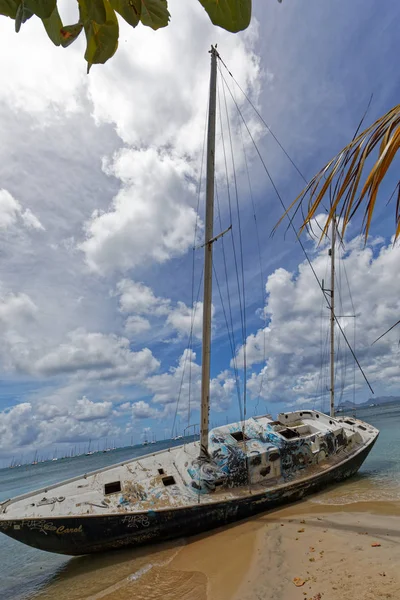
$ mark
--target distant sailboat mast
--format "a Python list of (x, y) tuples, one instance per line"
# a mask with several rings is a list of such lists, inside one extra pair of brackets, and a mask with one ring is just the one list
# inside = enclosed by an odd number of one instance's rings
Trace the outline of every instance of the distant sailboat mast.
[(201, 403), (201, 425), (200, 442), (201, 446), (200, 455), (208, 459), (209, 411), (211, 340), (212, 274), (212, 257), (213, 235), (214, 201), (215, 155), (216, 106), (217, 50), (212, 45), (211, 50), (211, 65), (210, 88), (208, 123), (207, 150), (207, 172), (206, 195), (205, 235), (204, 254), (204, 280), (203, 313), (202, 358)]

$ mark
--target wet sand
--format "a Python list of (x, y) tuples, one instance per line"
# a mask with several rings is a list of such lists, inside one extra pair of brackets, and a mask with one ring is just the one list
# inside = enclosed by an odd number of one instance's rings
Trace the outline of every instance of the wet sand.
[(305, 501), (206, 534), (160, 546), (73, 559), (59, 576), (36, 597), (41, 600), (170, 600), (351, 600), (399, 599), (400, 592), (400, 502), (362, 502), (343, 505), (326, 505)]

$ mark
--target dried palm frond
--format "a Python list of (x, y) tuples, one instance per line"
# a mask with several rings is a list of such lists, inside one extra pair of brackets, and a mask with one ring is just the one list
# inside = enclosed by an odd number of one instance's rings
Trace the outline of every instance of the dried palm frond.
[[(342, 222), (342, 237), (350, 220), (364, 201), (365, 205), (363, 224), (365, 239), (367, 239), (379, 188), (400, 147), (400, 104), (393, 108), (358, 135), (321, 170), (313, 178), (294, 201), (280, 220), (276, 228), (293, 207), (302, 205), (306, 197), (308, 197), (308, 212), (301, 227), (301, 231), (310, 224), (326, 193), (330, 193), (330, 204), (328, 217), (320, 238), (327, 234), (331, 222), (334, 216), (341, 218)], [(397, 186), (397, 200), (395, 212), (395, 239), (400, 235), (400, 180)], [(368, 160), (378, 145), (378, 155), (361, 188), (362, 176)]]

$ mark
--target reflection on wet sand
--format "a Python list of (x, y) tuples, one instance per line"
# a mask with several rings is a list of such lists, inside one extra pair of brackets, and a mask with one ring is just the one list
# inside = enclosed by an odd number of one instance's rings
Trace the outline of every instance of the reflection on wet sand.
[(184, 540), (178, 540), (173, 542), (160, 545), (134, 549), (126, 549), (108, 553), (83, 556), (71, 559), (36, 597), (41, 600), (58, 598), (62, 600), (76, 600), (94, 596), (113, 586), (118, 586), (120, 582), (134, 575), (144, 573), (152, 566), (160, 566), (168, 564), (184, 544)]
[(185, 540), (178, 540), (167, 544), (117, 552), (73, 558), (35, 598), (39, 600), (92, 600), (107, 599), (120, 600), (133, 597), (138, 600), (144, 599), (148, 600), (180, 598), (202, 599), (207, 597), (207, 589), (220, 585), (225, 590), (221, 599), (229, 598), (238, 586), (251, 561), (257, 531), (261, 525), (256, 521), (247, 521)]
[[(318, 502), (306, 500), (206, 534), (157, 546), (72, 559), (35, 598), (41, 600), (170, 600), (231, 600), (237, 597), (243, 600), (288, 600), (305, 597), (305, 591), (312, 600), (324, 589), (324, 600), (351, 598), (349, 590), (354, 588), (348, 583), (346, 588), (335, 583), (337, 576), (324, 558), (330, 555), (330, 561), (341, 567), (344, 558), (349, 576), (362, 585), (362, 569), (371, 570), (371, 561), (375, 559), (381, 561), (373, 571), (374, 575), (371, 580), (366, 580), (378, 599), (382, 576), (375, 569), (385, 572), (385, 584), (388, 594), (400, 584), (400, 579), (395, 570), (390, 571), (391, 560), (400, 560), (400, 502), (353, 502), (339, 506), (333, 503), (322, 505), (320, 497)], [(379, 553), (362, 535), (368, 530), (372, 540), (385, 538)], [(306, 583), (301, 592), (293, 584), (293, 577), (301, 576)], [(365, 598), (369, 598), (365, 585)]]

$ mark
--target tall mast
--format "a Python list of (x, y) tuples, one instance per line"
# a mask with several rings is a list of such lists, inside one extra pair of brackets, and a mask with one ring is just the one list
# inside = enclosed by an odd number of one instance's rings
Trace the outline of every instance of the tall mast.
[(332, 221), (331, 248), (330, 250), (331, 264), (331, 282), (330, 289), (331, 293), (330, 312), (330, 416), (334, 417), (335, 413), (334, 400), (335, 389), (334, 391), (334, 378), (335, 374), (334, 370), (335, 364), (335, 357), (334, 353), (335, 347), (334, 329), (335, 323), (335, 315), (334, 311), (335, 307), (335, 249), (336, 227), (336, 219), (334, 214)]
[(202, 352), (201, 411), (201, 432), (200, 436), (201, 450), (201, 456), (208, 457), (209, 406), (211, 339), (211, 318), (212, 296), (212, 257), (213, 235), (214, 201), (215, 155), (216, 106), (217, 50), (212, 45), (211, 50), (211, 65), (210, 88), (208, 122), (207, 153), (206, 211), (205, 222), (204, 267), (203, 321)]

